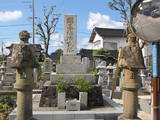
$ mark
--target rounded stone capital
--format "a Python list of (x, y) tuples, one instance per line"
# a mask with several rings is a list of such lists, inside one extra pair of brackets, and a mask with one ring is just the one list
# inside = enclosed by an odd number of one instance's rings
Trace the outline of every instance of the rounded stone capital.
[(123, 83), (122, 86), (123, 89), (128, 90), (138, 90), (140, 87), (140, 83)]
[(30, 91), (34, 88), (35, 84), (34, 83), (32, 84), (22, 83), (24, 84), (15, 83), (14, 86), (15, 89), (21, 91)]
[(19, 33), (19, 37), (21, 41), (21, 42), (26, 43), (28, 43), (28, 41), (30, 37), (30, 33), (28, 31), (24, 30)]

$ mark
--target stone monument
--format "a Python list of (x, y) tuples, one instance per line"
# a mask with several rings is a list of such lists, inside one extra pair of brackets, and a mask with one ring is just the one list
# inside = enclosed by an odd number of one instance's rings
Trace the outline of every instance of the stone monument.
[[(56, 74), (55, 72), (51, 72), (51, 78), (50, 76), (51, 82), (46, 86), (44, 85), (42, 89), (42, 93), (40, 102), (39, 106), (42, 107), (46, 107), (46, 106), (50, 107), (54, 107), (57, 106), (58, 101), (57, 100), (57, 94), (56, 85), (60, 77), (59, 76), (63, 77), (63, 78), (68, 85), (69, 87), (65, 90), (66, 96), (66, 100), (73, 99), (75, 99), (80, 100), (79, 95), (79, 93), (74, 86), (75, 84), (75, 79), (82, 76), (84, 79), (85, 80), (89, 80), (93, 86), (93, 87), (89, 93), (88, 94), (88, 105), (89, 107), (98, 105), (103, 106), (102, 91), (101, 86), (96, 84), (96, 79), (92, 73), (91, 75), (91, 69), (87, 69), (90, 65), (90, 60), (86, 58), (85, 57), (82, 61), (81, 58), (81, 56), (76, 54), (76, 47), (77, 49), (76, 40), (77, 33), (76, 19), (77, 19), (76, 15), (65, 15), (64, 18), (64, 23), (65, 27), (64, 36), (64, 52), (63, 56), (61, 56), (60, 62), (61, 63), (56, 65)], [(72, 104), (72, 101), (70, 102), (70, 100), (68, 103), (69, 107), (71, 102)], [(70, 45), (71, 43), (71, 47)]]
[(52, 62), (53, 61), (49, 58), (45, 58), (43, 65), (42, 72), (46, 74), (50, 74), (52, 70), (52, 65), (53, 67)]
[(9, 57), (7, 57), (6, 70), (5, 74), (6, 78), (5, 82), (7, 86), (8, 84), (12, 89), (13, 87), (14, 82), (15, 84), (16, 78), (16, 70), (12, 68), (9, 66), (11, 64), (11, 60), (10, 62), (11, 58)]
[(107, 87), (110, 89), (112, 89), (113, 85), (113, 76), (115, 72), (116, 67), (113, 65), (109, 64), (107, 67), (107, 79), (108, 77), (107, 82)]
[(29, 44), (28, 41), (29, 37), (30, 39), (30, 34), (26, 31), (21, 31), (19, 34), (20, 39), (20, 43), (18, 44), (12, 44), (11, 57), (10, 67), (16, 69), (16, 82), (14, 86), (14, 87), (17, 91), (17, 107), (16, 120), (34, 120), (32, 113), (32, 90), (34, 86), (33, 70), (35, 66), (37, 61), (35, 56), (37, 51), (36, 52), (37, 48), (41, 45)]
[(15, 70), (11, 68), (10, 69), (8, 62), (9, 64), (9, 59), (7, 56), (7, 63), (5, 60), (0, 67), (0, 72), (1, 78), (0, 78), (2, 86), (2, 89), (6, 90), (14, 88), (13, 87), (13, 85), (15, 82), (16, 77), (15, 79), (16, 74), (15, 76)]
[(101, 61), (101, 65), (100, 63), (96, 68), (98, 69), (98, 73), (99, 77), (98, 80), (98, 84), (102, 86), (103, 84), (104, 86), (107, 78), (106, 74), (107, 72), (106, 61)]
[(67, 83), (69, 83), (74, 84), (74, 80), (75, 78), (80, 76), (84, 76), (84, 79), (88, 80), (92, 80), (90, 81), (95, 82), (94, 78), (90, 72), (88, 68), (88, 62), (82, 62), (81, 57), (82, 56), (76, 55), (77, 51), (77, 16), (75, 15), (65, 15), (64, 18), (64, 51), (63, 56), (61, 56), (60, 60), (60, 64), (56, 65), (56, 74), (51, 74), (51, 81), (54, 85), (57, 81), (57, 76), (59, 75), (63, 76)]

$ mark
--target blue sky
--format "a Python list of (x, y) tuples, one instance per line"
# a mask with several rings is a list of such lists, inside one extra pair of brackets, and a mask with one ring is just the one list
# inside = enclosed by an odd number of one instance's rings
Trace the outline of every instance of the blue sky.
[[(51, 44), (49, 52), (52, 52), (60, 46), (59, 41), (64, 39), (63, 38), (63, 18), (64, 14), (76, 14), (78, 19), (77, 24), (78, 29), (77, 27), (78, 32), (77, 35), (78, 46), (77, 44), (78, 49), (83, 48), (88, 48), (88, 40), (90, 36), (92, 30), (94, 26), (104, 27), (115, 28), (122, 28), (122, 23), (118, 21), (120, 21), (120, 17), (118, 13), (109, 9), (107, 5), (108, 0), (35, 0), (35, 16), (38, 17), (42, 17), (43, 15), (42, 9), (43, 5), (48, 7), (52, 5), (56, 5), (57, 6), (56, 11), (61, 14), (60, 20), (57, 26), (56, 33), (51, 42)], [(28, 18), (32, 16), (31, 4), (32, 0), (3, 0), (3, 3), (1, 0), (0, 9), (0, 42), (4, 41), (4, 42), (6, 46), (10, 44), (10, 43), (17, 42), (19, 41), (18, 34), (21, 30), (27, 30), (32, 33), (32, 24), (30, 19)], [(36, 37), (36, 43), (40, 43), (38, 41), (38, 37)], [(30, 41), (31, 43), (31, 38)]]

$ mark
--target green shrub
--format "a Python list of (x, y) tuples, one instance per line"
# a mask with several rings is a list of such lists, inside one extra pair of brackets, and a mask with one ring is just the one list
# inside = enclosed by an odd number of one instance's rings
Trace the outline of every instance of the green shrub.
[(93, 54), (92, 52), (93, 56), (100, 55), (105, 55), (107, 51), (106, 49), (101, 49), (97, 50), (93, 50)]
[(40, 76), (40, 80), (45, 81), (50, 80), (50, 74), (41, 73)]
[(56, 64), (60, 64), (60, 60), (58, 60), (57, 59)]
[(91, 73), (95, 79), (96, 77), (97, 79), (98, 74), (98, 70), (96, 69), (94, 69)]
[(15, 105), (15, 101), (13, 100), (16, 99), (12, 97), (7, 95), (3, 95), (5, 96), (1, 96), (0, 99), (0, 112), (5, 112), (9, 113), (14, 109)]
[(67, 81), (65, 81), (63, 76), (58, 76), (57, 80), (58, 78), (58, 81), (56, 85), (56, 89), (58, 93), (62, 93), (65, 92), (68, 86), (66, 82)]
[(75, 86), (74, 86), (78, 92), (86, 92), (90, 90), (92, 88), (91, 81), (87, 80), (85, 80), (83, 76), (79, 76), (81, 77), (77, 77), (75, 80)]
[(36, 68), (38, 68), (42, 66), (43, 64), (43, 62), (36, 62), (35, 65)]

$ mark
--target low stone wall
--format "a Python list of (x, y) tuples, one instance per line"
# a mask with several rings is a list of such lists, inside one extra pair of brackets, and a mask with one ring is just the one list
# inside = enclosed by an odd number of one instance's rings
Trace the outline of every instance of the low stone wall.
[[(44, 86), (42, 89), (42, 93), (40, 102), (39, 106), (42, 107), (53, 107), (57, 106), (57, 96), (56, 87), (55, 85), (52, 85), (48, 86)], [(88, 106), (90, 107), (99, 106), (103, 106), (103, 102), (102, 91), (101, 87), (98, 85), (94, 85), (92, 89), (88, 92)], [(70, 86), (66, 91), (66, 100), (68, 99), (72, 99), (76, 98), (79, 99), (79, 93), (75, 90), (74, 86)]]

